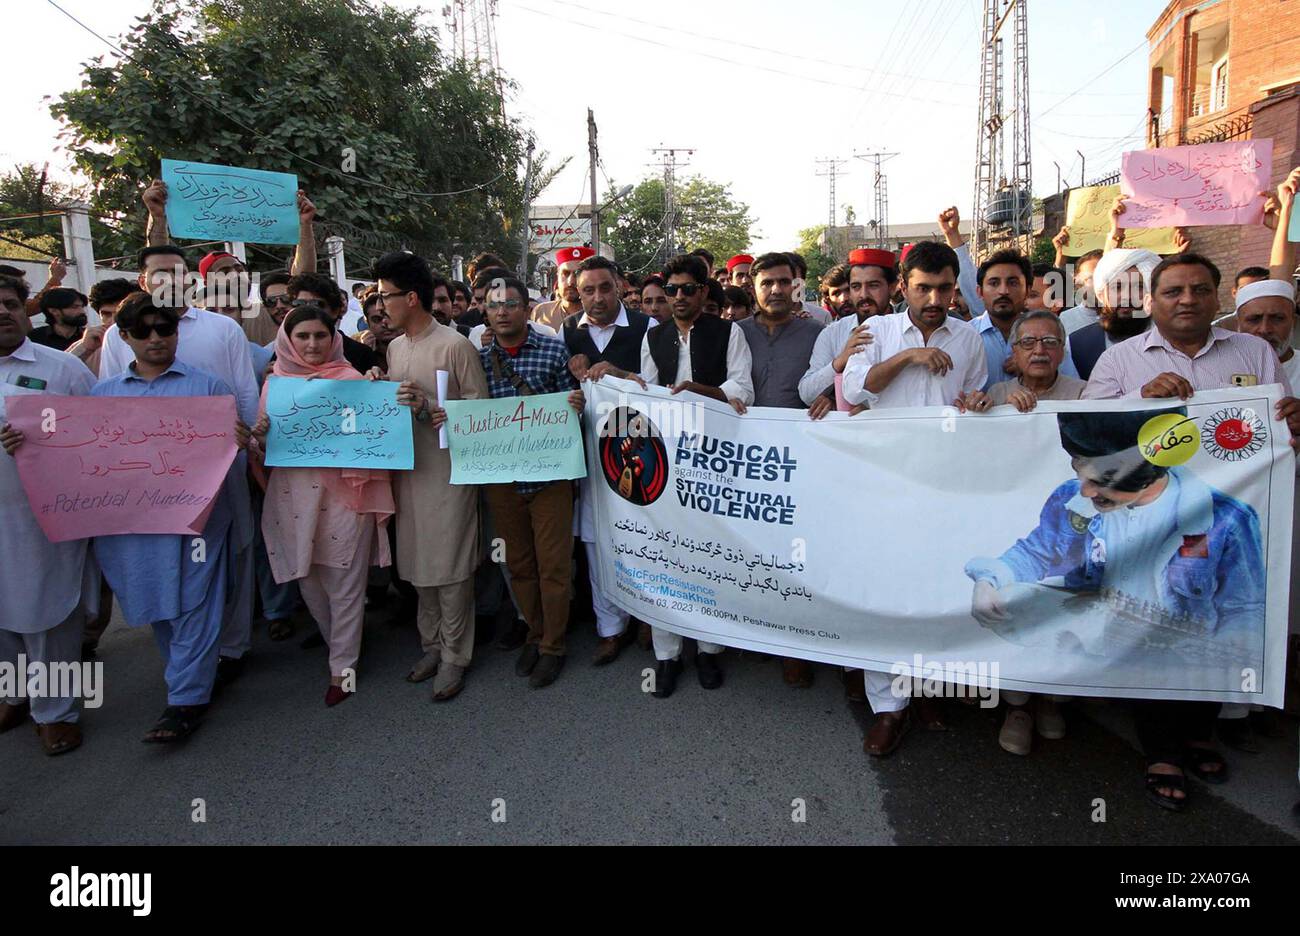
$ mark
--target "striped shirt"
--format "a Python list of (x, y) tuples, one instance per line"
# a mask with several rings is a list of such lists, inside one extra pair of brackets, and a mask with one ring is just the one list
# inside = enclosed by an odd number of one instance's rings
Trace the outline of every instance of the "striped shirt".
[(1083, 395), (1084, 399), (1101, 399), (1140, 396), (1143, 387), (1160, 374), (1168, 372), (1182, 376), (1197, 390), (1223, 389), (1236, 385), (1249, 386), (1281, 383), (1285, 396), (1291, 396), (1291, 389), (1276, 353), (1268, 343), (1255, 336), (1213, 328), (1205, 345), (1192, 358), (1174, 348), (1155, 326), (1146, 332), (1111, 346), (1098, 359)]

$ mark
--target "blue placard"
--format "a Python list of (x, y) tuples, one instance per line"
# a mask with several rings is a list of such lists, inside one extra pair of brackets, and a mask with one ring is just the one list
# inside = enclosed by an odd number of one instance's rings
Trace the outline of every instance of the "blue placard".
[(586, 477), (586, 465), (578, 414), (569, 405), (567, 391), (548, 394), (477, 400), (447, 400), (444, 405), (446, 411), (452, 484), (486, 484), (512, 482), (543, 482)]
[(266, 441), (268, 467), (317, 467), (410, 470), (414, 464), (411, 409), (396, 402), (398, 384), (390, 381), (336, 380), (270, 377), (268, 383), (267, 413), (270, 425)]
[(297, 202), (298, 180), (294, 174), (167, 159), (162, 159), (162, 178), (168, 189), (166, 213), (171, 234), (175, 237), (214, 241), (238, 241), (267, 244), (297, 244), (299, 229)]

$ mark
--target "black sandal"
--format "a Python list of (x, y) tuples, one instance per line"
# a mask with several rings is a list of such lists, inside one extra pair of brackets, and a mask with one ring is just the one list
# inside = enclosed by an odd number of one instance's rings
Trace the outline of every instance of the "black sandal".
[(141, 740), (145, 743), (173, 743), (184, 739), (197, 730), (207, 706), (168, 706), (156, 724)]
[[(1226, 783), (1228, 779), (1228, 764), (1221, 754), (1213, 749), (1189, 746), (1186, 750), (1185, 759), (1187, 763), (1187, 769), (1195, 776), (1203, 782), (1214, 785), (1220, 785)], [(1215, 771), (1207, 771), (1203, 768), (1209, 764), (1219, 765), (1219, 769)]]
[[(1145, 789), (1147, 797), (1161, 807), (1170, 811), (1181, 812), (1185, 809), (1187, 799), (1184, 775), (1152, 772), (1148, 769), (1145, 781)], [(1163, 786), (1184, 793), (1183, 798), (1178, 798), (1170, 794), (1163, 794), (1158, 790)]]

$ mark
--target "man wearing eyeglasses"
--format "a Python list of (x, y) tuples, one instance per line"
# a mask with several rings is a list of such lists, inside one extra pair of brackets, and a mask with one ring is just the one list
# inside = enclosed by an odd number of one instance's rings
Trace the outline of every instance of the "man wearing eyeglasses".
[[(503, 538), (512, 594), (528, 628), (527, 638), (514, 667), (517, 676), (528, 677), (531, 688), (543, 688), (554, 682), (563, 668), (566, 650), (565, 633), (569, 617), (573, 514), (573, 485), (568, 479), (540, 483), (520, 482), (486, 485), (485, 490), (496, 532)], [(583, 410), (584, 397), (568, 367), (570, 354), (563, 340), (541, 334), (529, 320), (527, 287), (514, 277), (505, 277), (487, 291), (484, 309), (491, 326), (492, 340), (478, 351), (493, 399), (568, 391), (570, 404), (577, 414)]]
[(1060, 373), (1060, 367), (1065, 355), (1066, 335), (1064, 326), (1055, 314), (1045, 309), (1023, 313), (1012, 325), (1010, 340), (1017, 376), (994, 384), (987, 392), (976, 391), (961, 399), (961, 404), (972, 411), (982, 412), (994, 406), (1010, 404), (1022, 413), (1031, 411), (1039, 400), (1070, 400), (1079, 399), (1087, 385), (1083, 380)]
[[(1009, 337), (1012, 325), (1024, 311), (1033, 279), (1032, 264), (1022, 253), (1013, 249), (998, 250), (980, 264), (976, 276), (977, 289), (985, 311), (971, 321), (983, 341), (987, 357), (987, 379), (983, 389), (986, 393), (992, 385), (1014, 375), (1015, 362)], [(1066, 376), (1079, 377), (1068, 354), (1059, 366)]]

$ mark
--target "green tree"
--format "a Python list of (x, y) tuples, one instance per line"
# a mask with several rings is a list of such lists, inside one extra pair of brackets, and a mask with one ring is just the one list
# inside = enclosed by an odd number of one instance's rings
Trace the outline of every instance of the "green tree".
[[(359, 267), (383, 250), (406, 246), (443, 265), (451, 253), (492, 249), (508, 258), (518, 255), (517, 239), (510, 234), (522, 215), (523, 130), (502, 118), (502, 101), (496, 80), (442, 54), (436, 30), (419, 23), (419, 10), (400, 10), (359, 0), (155, 0), (154, 7), (117, 42), (127, 56), (87, 63), (80, 88), (61, 94), (51, 106), (77, 168), (89, 178), (93, 212), (120, 227), (117, 242), (96, 244), (97, 253), (127, 254), (140, 245), (145, 217), (138, 193), (159, 172), (162, 156), (296, 173), (319, 209), (318, 234), (342, 233)], [(281, 264), (288, 248), (260, 249), (265, 267)], [(535, 171), (545, 182), (545, 154), (536, 154)], [(474, 188), (462, 195), (432, 196)]]
[(78, 195), (70, 186), (48, 178), (46, 170), (33, 164), (19, 164), (11, 171), (0, 174), (0, 255), (15, 259), (48, 261), (51, 255), (62, 256), (64, 251), (59, 218), (55, 216), (41, 217), (47, 214), (57, 212)]
[(833, 266), (840, 262), (824, 251), (818, 242), (826, 230), (825, 224), (802, 229), (798, 232), (799, 238), (798, 252), (802, 255), (808, 267), (808, 276), (807, 280), (810, 295), (814, 293), (823, 275)]
[[(727, 186), (696, 176), (675, 184), (676, 218), (676, 242), (673, 252), (680, 246), (688, 250), (700, 248), (708, 249), (719, 262), (745, 250), (749, 244), (753, 220), (749, 214), (749, 206), (735, 199)], [(666, 260), (664, 181), (660, 178), (649, 178), (638, 184), (630, 195), (610, 206), (601, 217), (601, 237), (613, 247), (620, 263), (628, 270), (650, 269)], [(612, 186), (605, 200), (615, 197)]]

